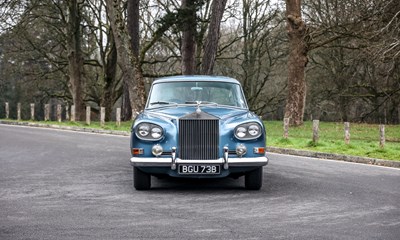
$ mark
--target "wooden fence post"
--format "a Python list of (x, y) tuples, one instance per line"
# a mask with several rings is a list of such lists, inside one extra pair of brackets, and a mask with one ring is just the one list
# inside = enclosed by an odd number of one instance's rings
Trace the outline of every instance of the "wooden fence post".
[(9, 119), (9, 103), (7, 102), (5, 102), (5, 109), (6, 115), (6, 119)]
[(66, 121), (69, 121), (70, 119), (69, 109), (69, 105), (67, 104), (65, 108), (66, 112)]
[(379, 125), (380, 139), (380, 140), (379, 144), (380, 148), (384, 148), (385, 144), (385, 126), (386, 125), (383, 124)]
[(62, 109), (61, 104), (57, 104), (57, 118), (58, 122), (61, 122), (62, 120)]
[(71, 105), (71, 121), (74, 122), (75, 122), (75, 105)]
[(35, 105), (36, 104), (32, 103), (30, 105), (31, 118), (30, 118), (33, 122), (35, 119)]
[(86, 106), (86, 124), (89, 125), (91, 124), (91, 108), (90, 106)]
[(350, 142), (350, 123), (348, 122), (344, 122), (344, 130), (345, 140), (345, 144), (349, 144)]
[(44, 115), (45, 113), (44, 119), (45, 121), (49, 121), (50, 119), (50, 104), (45, 104), (44, 109)]
[(313, 140), (312, 138), (313, 143), (317, 144), (316, 143), (318, 142), (319, 138), (319, 120), (313, 120)]
[(290, 118), (284, 118), (284, 122), (283, 126), (284, 132), (283, 136), (286, 140), (288, 138), (289, 128)]
[(17, 120), (20, 121), (21, 119), (21, 103), (17, 103)]
[(100, 110), (101, 110), (100, 115), (100, 124), (103, 128), (105, 124), (105, 107), (101, 107)]
[(116, 111), (116, 124), (119, 128), (121, 125), (121, 108), (117, 108)]

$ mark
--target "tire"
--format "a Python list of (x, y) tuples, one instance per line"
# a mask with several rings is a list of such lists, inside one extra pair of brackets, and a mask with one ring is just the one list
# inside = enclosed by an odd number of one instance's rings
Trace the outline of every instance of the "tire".
[(142, 171), (136, 167), (133, 167), (133, 176), (134, 188), (137, 190), (149, 190), (151, 186), (151, 175), (146, 173)]
[(245, 188), (249, 190), (258, 190), (262, 187), (263, 177), (263, 167), (258, 167), (257, 169), (252, 171), (245, 174)]

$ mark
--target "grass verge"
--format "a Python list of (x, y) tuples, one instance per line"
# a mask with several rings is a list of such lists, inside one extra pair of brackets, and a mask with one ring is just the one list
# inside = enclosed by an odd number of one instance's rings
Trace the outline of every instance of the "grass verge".
[(289, 139), (283, 139), (283, 126), (281, 121), (265, 121), (267, 132), (267, 145), (277, 147), (331, 153), (383, 159), (400, 161), (400, 125), (386, 125), (385, 128), (386, 143), (383, 149), (379, 147), (379, 125), (375, 124), (361, 124), (351, 123), (350, 129), (351, 137), (350, 144), (345, 144), (344, 139), (344, 123), (320, 122), (319, 131), (319, 141), (316, 143), (312, 142), (312, 122), (305, 122), (302, 126), (289, 128)]

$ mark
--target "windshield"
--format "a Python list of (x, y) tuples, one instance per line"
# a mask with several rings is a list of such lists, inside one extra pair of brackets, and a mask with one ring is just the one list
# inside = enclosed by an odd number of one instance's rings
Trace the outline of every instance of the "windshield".
[(192, 81), (190, 82), (169, 82), (155, 83), (152, 87), (146, 108), (155, 108), (168, 105), (185, 104), (196, 104), (199, 100), (202, 104), (223, 105), (242, 108), (247, 108), (247, 107), (241, 88), (239, 84), (222, 82)]

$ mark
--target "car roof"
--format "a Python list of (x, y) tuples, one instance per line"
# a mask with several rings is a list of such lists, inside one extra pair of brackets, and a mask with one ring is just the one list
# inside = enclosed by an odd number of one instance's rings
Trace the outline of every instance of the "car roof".
[(239, 81), (233, 78), (223, 76), (219, 76), (199, 75), (178, 75), (176, 76), (163, 77), (161, 78), (155, 79), (153, 83), (170, 82), (178, 82), (197, 81), (209, 81), (222, 82), (226, 82), (240, 84)]

